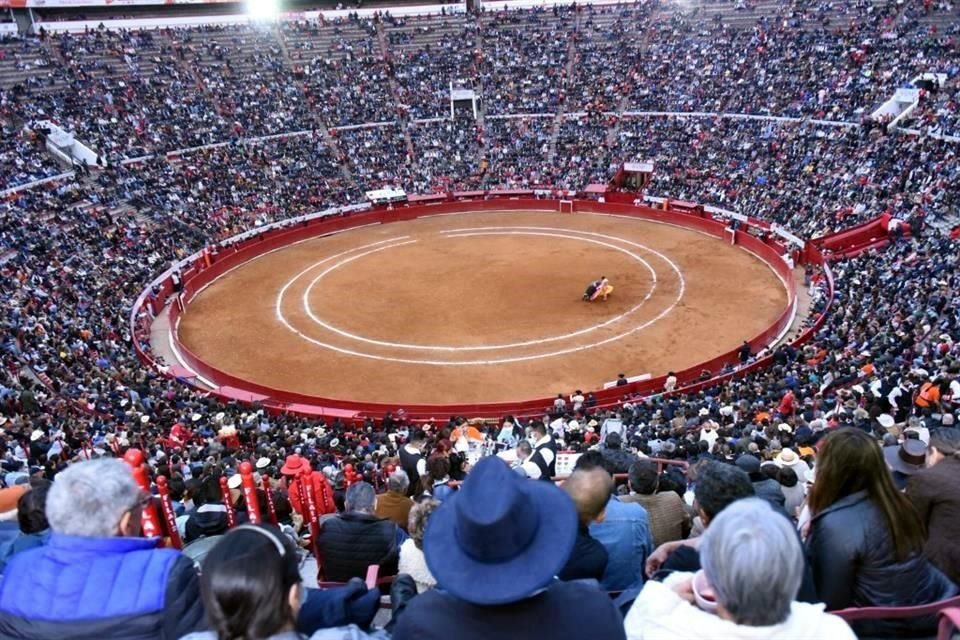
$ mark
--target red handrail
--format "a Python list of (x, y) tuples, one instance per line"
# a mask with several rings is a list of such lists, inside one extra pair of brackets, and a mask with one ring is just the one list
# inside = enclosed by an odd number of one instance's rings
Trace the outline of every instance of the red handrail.
[(871, 607), (857, 608), (853, 607), (828, 612), (842, 618), (848, 622), (871, 619), (901, 619), (919, 617), (936, 614), (945, 609), (960, 607), (960, 595), (948, 599), (921, 605), (897, 607)]

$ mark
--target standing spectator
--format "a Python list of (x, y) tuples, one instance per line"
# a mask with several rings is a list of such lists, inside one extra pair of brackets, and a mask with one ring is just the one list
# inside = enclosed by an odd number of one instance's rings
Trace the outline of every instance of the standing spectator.
[(377, 497), (375, 513), (377, 517), (390, 520), (406, 531), (408, 526), (410, 510), (415, 503), (406, 495), (409, 487), (409, 479), (406, 473), (401, 469), (397, 469), (387, 478), (387, 491)]
[(407, 536), (394, 522), (375, 516), (376, 495), (372, 486), (364, 481), (349, 486), (345, 496), (345, 512), (323, 521), (318, 543), (323, 559), (323, 579), (328, 581), (345, 582), (354, 577), (365, 577), (369, 565), (380, 565), (380, 576), (396, 575), (400, 545)]
[(618, 411), (614, 413), (610, 413), (601, 425), (599, 437), (601, 442), (606, 442), (608, 436), (613, 433), (619, 434), (622, 439), (624, 428), (622, 416)]
[(414, 505), (410, 511), (408, 527), (410, 537), (401, 544), (399, 559), (398, 573), (410, 575), (416, 584), (417, 593), (422, 593), (436, 586), (436, 580), (430, 572), (423, 553), (423, 539), (430, 516), (441, 503), (432, 499), (426, 499)]
[(536, 466), (539, 472), (535, 479), (550, 481), (556, 474), (556, 463), (557, 445), (552, 436), (548, 435), (546, 425), (541, 421), (531, 421), (529, 428), (532, 440), (533, 452), (529, 459), (530, 463)]
[(52, 532), (48, 545), (13, 556), (0, 583), (0, 628), (5, 636), (28, 639), (55, 638), (118, 638), (135, 636), (146, 639), (175, 640), (188, 633), (203, 628), (203, 611), (193, 562), (174, 549), (156, 549), (157, 539), (140, 537), (142, 511), (151, 498), (139, 489), (126, 465), (119, 460), (81, 461), (60, 472), (48, 495), (46, 511)]
[(629, 472), (628, 483), (632, 494), (621, 498), (622, 502), (637, 502), (646, 509), (653, 546), (657, 547), (667, 542), (684, 539), (689, 534), (691, 525), (691, 519), (680, 496), (675, 491), (666, 491), (658, 493), (660, 478), (656, 463), (643, 458), (632, 465)]
[(670, 371), (667, 375), (664, 382), (664, 391), (668, 393), (673, 391), (676, 387), (678, 383), (678, 379), (674, 371)]
[(411, 434), (410, 441), (401, 447), (398, 452), (402, 469), (406, 472), (409, 479), (409, 485), (407, 494), (410, 498), (417, 495), (424, 489), (421, 485), (421, 478), (427, 474), (426, 461), (423, 451), (426, 441), (426, 434), (421, 430), (416, 430)]
[(928, 468), (910, 476), (905, 494), (916, 509), (927, 532), (927, 539), (923, 551), (931, 562), (957, 584), (960, 584), (960, 547), (955, 539), (960, 528), (960, 429), (941, 427), (931, 431), (927, 462)]
[(552, 483), (528, 481), (511, 472), (506, 464), (495, 457), (481, 458), (459, 492), (442, 504), (432, 516), (423, 543), (428, 566), (440, 587), (412, 599), (395, 628), (393, 640), (437, 640), (455, 637), (459, 640), (486, 640), (508, 634), (511, 640), (580, 640), (585, 638), (624, 639), (622, 621), (607, 594), (582, 582), (556, 582), (555, 577), (570, 556), (577, 533), (577, 512), (570, 498)]
[[(938, 570), (932, 566), (922, 552), (924, 541), (923, 523), (908, 498), (895, 488), (881, 450), (870, 436), (857, 428), (843, 428), (830, 434), (824, 439), (817, 466), (816, 479), (808, 499), (812, 516), (807, 544), (817, 590), (829, 610), (851, 607), (907, 606), (931, 603), (955, 595), (958, 589)], [(852, 625), (859, 635), (890, 637), (909, 633), (934, 632), (936, 622), (932, 617), (902, 621), (861, 621)]]
[(589, 526), (594, 523), (603, 521), (605, 508), (613, 488), (613, 483), (609, 474), (600, 467), (588, 470), (580, 469), (573, 472), (563, 483), (562, 488), (569, 495), (577, 509), (578, 517), (578, 529), (573, 549), (567, 562), (558, 575), (561, 580), (594, 579), (601, 580), (606, 570), (609, 556), (604, 546), (590, 535)]
[(553, 403), (554, 414), (562, 415), (566, 408), (566, 401), (563, 396), (563, 394), (557, 394), (557, 396)]
[[(789, 522), (775, 513), (767, 502), (757, 498), (748, 498), (731, 505), (716, 517), (704, 535), (700, 548), (704, 571), (697, 574), (677, 573), (671, 575), (663, 582), (648, 582), (626, 616), (625, 625), (628, 640), (682, 640), (690, 638), (759, 639), (854, 640), (856, 636), (842, 619), (825, 613), (821, 605), (796, 602), (804, 571), (803, 549)], [(704, 592), (712, 595), (712, 602), (704, 599)]]
[(18, 512), (17, 517), (19, 530), (16, 537), (0, 546), (0, 574), (2, 574), (6, 565), (13, 556), (24, 551), (46, 544), (50, 536), (49, 524), (46, 517), (45, 511), (47, 496), (51, 484), (46, 481), (40, 481), (37, 486), (29, 490), (21, 496), (18, 502)]

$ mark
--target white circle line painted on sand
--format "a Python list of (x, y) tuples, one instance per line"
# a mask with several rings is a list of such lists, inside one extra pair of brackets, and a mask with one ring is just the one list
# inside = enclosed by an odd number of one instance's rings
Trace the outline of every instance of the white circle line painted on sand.
[[(282, 296), (278, 296), (275, 312), (278, 319), (288, 330), (306, 341), (329, 350), (342, 354), (385, 362), (396, 362), (406, 364), (441, 366), (478, 366), (494, 364), (503, 364), (543, 359), (580, 352), (611, 343), (633, 334), (650, 326), (669, 315), (681, 300), (685, 291), (685, 282), (682, 273), (675, 263), (661, 253), (648, 248), (653, 253), (666, 261), (677, 274), (680, 280), (680, 288), (674, 301), (657, 316), (627, 331), (597, 342), (547, 353), (490, 360), (450, 361), (423, 360), (377, 355), (339, 347), (316, 339), (303, 333), (291, 325), (283, 315), (279, 303)], [(509, 229), (526, 228), (565, 231), (569, 230), (539, 227), (505, 227)], [(578, 232), (587, 235), (605, 237), (604, 234), (589, 232)], [(640, 247), (638, 243), (622, 240), (624, 244)], [(284, 286), (284, 291), (294, 282), (290, 281)], [(448, 232), (467, 231), (466, 229), (448, 231)], [(492, 229), (489, 227), (476, 229), (481, 230)]]
[(403, 243), (366, 251), (333, 264), (315, 277), (304, 291), (302, 298), (304, 310), (313, 322), (327, 330), (340, 336), (368, 344), (392, 348), (412, 350), (453, 352), (490, 351), (539, 345), (569, 339), (595, 331), (620, 321), (639, 310), (655, 293), (657, 285), (657, 274), (651, 265), (642, 257), (624, 248), (602, 241), (567, 234), (526, 231), (503, 231), (473, 232), (456, 234), (442, 233), (446, 238), (466, 238), (482, 236), (521, 235), (561, 238), (580, 241), (606, 247), (625, 254), (642, 264), (650, 274), (652, 285), (643, 299), (626, 311), (603, 322), (572, 332), (557, 336), (499, 345), (467, 346), (425, 345), (395, 342), (372, 339), (343, 330), (319, 318), (313, 311), (310, 304), (310, 298), (313, 288), (326, 276), (337, 269), (357, 259), (386, 249), (410, 243)]
[(390, 243), (406, 240), (411, 236), (401, 236), (393, 238), (379, 241), (346, 250), (333, 255), (314, 263), (302, 270), (287, 281), (281, 288), (275, 300), (275, 316), (288, 328), (290, 328), (283, 317), (281, 308), (283, 299), (288, 289), (298, 280), (304, 275), (316, 268), (331, 261), (354, 252)]

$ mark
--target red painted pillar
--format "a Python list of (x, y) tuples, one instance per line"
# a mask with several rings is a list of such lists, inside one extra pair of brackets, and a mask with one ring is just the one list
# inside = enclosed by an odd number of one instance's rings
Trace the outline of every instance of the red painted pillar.
[(157, 477), (156, 481), (160, 498), (161, 507), (167, 526), (169, 534), (170, 544), (173, 548), (180, 549), (184, 548), (176, 524), (176, 516), (173, 509), (166, 477), (161, 475)]
[(239, 466), (242, 483), (242, 489), (246, 504), (249, 522), (253, 524), (259, 524), (262, 520), (259, 508), (259, 503), (256, 491), (256, 485), (253, 476), (253, 468), (249, 461), (245, 461)]
[[(124, 456), (124, 461), (130, 466), (133, 477), (138, 486), (146, 493), (150, 495), (150, 486), (144, 462), (143, 452), (138, 449), (129, 449)], [(144, 508), (141, 523), (143, 537), (160, 537), (162, 533), (161, 523), (152, 499)]]
[(219, 480), (222, 496), (222, 501), (226, 510), (226, 514), (228, 523), (228, 528), (232, 528), (236, 526), (236, 515), (234, 510), (226, 477), (221, 476)]

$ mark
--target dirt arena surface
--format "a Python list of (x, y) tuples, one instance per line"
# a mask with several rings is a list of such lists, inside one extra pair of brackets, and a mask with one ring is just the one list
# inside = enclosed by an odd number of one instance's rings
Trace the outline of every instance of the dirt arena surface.
[[(770, 326), (788, 304), (782, 281), (762, 262), (741, 249), (695, 231), (636, 219), (588, 214), (527, 212), (463, 213), (360, 228), (295, 244), (241, 265), (207, 287), (190, 304), (179, 326), (180, 341), (209, 364), (239, 377), (276, 388), (331, 398), (403, 404), (513, 401), (598, 388), (622, 371), (629, 376), (686, 368), (730, 350)], [(605, 274), (615, 289), (608, 302), (581, 302), (585, 285)]]

